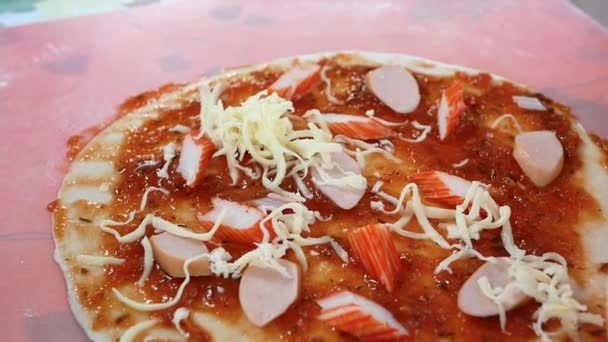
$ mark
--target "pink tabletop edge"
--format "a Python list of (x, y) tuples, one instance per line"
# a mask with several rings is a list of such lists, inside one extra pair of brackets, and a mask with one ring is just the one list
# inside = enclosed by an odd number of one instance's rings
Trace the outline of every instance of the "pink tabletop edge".
[(0, 124), (1, 178), (3, 224), (0, 228), (0, 269), (9, 277), (0, 283), (5, 338), (11, 341), (46, 340), (62, 331), (57, 340), (78, 340), (84, 337), (71, 318), (65, 296), (65, 284), (58, 266), (54, 263), (50, 216), (44, 209), (54, 198), (61, 182), (68, 137), (111, 117), (116, 106), (127, 97), (171, 81), (186, 81), (207, 73), (214, 73), (222, 67), (258, 63), (289, 55), (350, 49), (411, 54), (494, 72), (526, 84), (571, 107), (588, 129), (608, 137), (608, 94), (608, 32), (564, 0), (514, 1), (494, 2), (479, 0), (451, 2), (422, 0), (408, 1), (299, 1), (287, 3), (280, 1), (178, 1), (107, 14), (0, 30)]

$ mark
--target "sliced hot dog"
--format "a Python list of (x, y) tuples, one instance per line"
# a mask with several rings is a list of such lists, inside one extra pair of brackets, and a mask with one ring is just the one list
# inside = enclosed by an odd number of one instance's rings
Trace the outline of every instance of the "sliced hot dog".
[[(493, 288), (499, 287), (503, 288), (512, 281), (508, 273), (509, 264), (506, 260), (509, 258), (497, 258), (496, 263), (487, 262), (478, 269), (463, 285), (459, 291), (458, 296), (458, 307), (465, 314), (477, 317), (487, 317), (499, 314), (499, 308), (497, 304), (486, 296), (481, 290), (478, 283), (478, 279), (485, 275)], [(529, 297), (517, 288), (511, 288), (502, 301), (503, 307), (505, 311), (510, 310), (525, 302)]]
[[(351, 209), (358, 203), (366, 191), (366, 187), (360, 188), (347, 185), (341, 186), (324, 184), (320, 171), (315, 167), (311, 167), (312, 177), (312, 182), (316, 185), (317, 189), (330, 199), (339, 207), (343, 209)], [(361, 175), (361, 169), (358, 163), (345, 152), (337, 152), (332, 154), (332, 160), (336, 165), (330, 169), (324, 170), (330, 178), (338, 179), (349, 176), (347, 173), (350, 172), (355, 175)]]
[(392, 65), (386, 65), (378, 68), (367, 73), (365, 80), (367, 86), (374, 95), (390, 108), (398, 113), (408, 113), (413, 111), (418, 107), (421, 97), (417, 81), (409, 71), (402, 66)]
[[(183, 268), (184, 262), (188, 259), (198, 255), (207, 253), (209, 252), (204, 242), (174, 235), (166, 232), (160, 234), (151, 236), (149, 239), (152, 247), (153, 255), (156, 261), (165, 272), (171, 276), (177, 278), (181, 278), (186, 277)], [(191, 276), (203, 276), (211, 274), (208, 259), (199, 259), (190, 263), (188, 269)]]
[(563, 165), (564, 153), (563, 148), (553, 131), (534, 131), (522, 133), (516, 136), (513, 154), (514, 157), (523, 171), (534, 184), (539, 187), (543, 187), (551, 182), (558, 176), (562, 169)]
[(285, 260), (279, 260), (279, 263), (283, 266), (290, 277), (287, 277), (275, 269), (263, 268), (251, 265), (244, 272), (241, 279), (239, 287), (239, 300), (243, 311), (245, 315), (252, 324), (260, 327), (267, 324), (285, 312), (288, 308), (297, 298), (299, 294), (301, 283), (301, 277), (299, 266), (292, 262)]

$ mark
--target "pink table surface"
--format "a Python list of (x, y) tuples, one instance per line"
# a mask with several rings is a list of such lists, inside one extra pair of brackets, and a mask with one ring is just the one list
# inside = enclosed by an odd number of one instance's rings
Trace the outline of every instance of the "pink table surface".
[(572, 107), (587, 128), (608, 137), (608, 32), (564, 0), (460, 1), (425, 0), (413, 1), (224, 1), (177, 1), (102, 15), (0, 30), (0, 186), (1, 196), (0, 245), (0, 314), (4, 341), (77, 341), (85, 338), (72, 319), (66, 301), (64, 279), (52, 256), (53, 248), (50, 216), (44, 207), (54, 198), (61, 181), (67, 137), (111, 117), (116, 106), (127, 97), (171, 81), (186, 81), (221, 68), (266, 61), (283, 56), (333, 50), (354, 49), (412, 54), (491, 71), (525, 83)]

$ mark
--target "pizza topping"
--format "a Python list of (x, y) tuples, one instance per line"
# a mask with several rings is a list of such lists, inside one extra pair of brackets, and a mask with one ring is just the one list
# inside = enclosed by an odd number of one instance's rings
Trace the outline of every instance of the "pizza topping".
[(517, 120), (512, 114), (504, 114), (494, 120), (490, 127), (493, 129), (495, 129), (501, 125), (504, 120), (510, 120), (513, 125), (517, 131), (517, 132), (521, 132), (523, 130), (522, 129)]
[(201, 88), (202, 103), (201, 114), (201, 133), (209, 137), (218, 148), (215, 156), (225, 155), (233, 185), (239, 180), (239, 170), (252, 175), (256, 172), (250, 167), (239, 164), (246, 154), (263, 169), (261, 176), (263, 186), (270, 191), (297, 201), (306, 200), (301, 196), (279, 188), (286, 176), (290, 176), (298, 172), (306, 172), (310, 164), (319, 157), (326, 162), (330, 160), (330, 153), (342, 151), (342, 145), (332, 141), (332, 137), (328, 130), (324, 130), (309, 122), (307, 129), (295, 130), (287, 114), (293, 110), (292, 103), (274, 94), (267, 96), (265, 91), (250, 97), (239, 106), (224, 108), (221, 101), (217, 102), (218, 90), (211, 94), (204, 84)]
[(366, 191), (367, 181), (361, 174), (361, 169), (356, 161), (344, 152), (340, 152), (332, 154), (333, 163), (329, 165), (314, 166), (311, 171), (312, 175), (312, 181), (319, 190), (339, 207), (343, 209), (352, 209), (360, 200)]
[[(472, 240), (480, 240), (480, 232), (486, 229), (501, 229), (501, 239), (505, 250), (509, 253), (509, 257), (502, 260), (510, 264), (508, 271), (510, 281), (505, 286), (500, 279), (490, 279), (490, 273), (483, 272), (477, 280), (477, 284), (481, 292), (496, 304), (503, 329), (506, 325), (505, 305), (502, 301), (509, 297), (515, 288), (541, 304), (533, 316), (536, 321), (533, 325), (534, 332), (545, 341), (549, 341), (551, 337), (566, 333), (575, 338), (578, 327), (581, 323), (601, 325), (603, 321), (601, 317), (587, 312), (587, 308), (575, 299), (570, 284), (565, 259), (556, 253), (546, 253), (541, 256), (528, 255), (515, 244), (510, 223), (510, 208), (506, 206), (498, 206), (489, 194), (487, 187), (478, 182), (472, 182), (463, 202), (457, 206), (455, 211), (444, 210), (438, 211), (434, 208), (423, 206), (418, 197), (416, 185), (411, 183), (404, 187), (398, 199), (394, 198), (390, 201), (397, 205), (393, 213), (401, 213), (402, 217), (388, 226), (394, 232), (405, 237), (419, 239), (430, 239), (445, 249), (455, 249), (454, 253), (436, 266), (435, 273), (446, 271), (451, 272), (448, 265), (460, 259), (474, 257), (483, 261), (493, 262), (496, 258), (484, 256), (473, 248)], [(443, 224), (447, 231), (447, 238), (457, 243), (448, 243), (435, 229), (428, 219), (432, 217), (447, 220), (452, 215), (455, 224)], [(412, 232), (403, 229), (415, 215), (424, 234)], [(544, 330), (544, 324), (553, 318), (561, 322), (560, 326), (557, 330), (549, 332)], [(470, 282), (464, 290), (463, 296), (468, 296), (477, 289), (468, 289), (475, 284)], [(374, 186), (373, 190), (384, 198), (393, 197), (380, 191), (378, 187)], [(404, 207), (402, 203), (407, 199), (409, 193), (413, 194)], [(476, 309), (468, 305), (464, 309), (472, 312)], [(387, 212), (382, 206), (378, 206), (379, 210)], [(485, 212), (484, 218), (480, 213)]]
[(346, 114), (333, 114), (327, 113), (314, 118), (322, 120), (326, 123), (333, 134), (341, 134), (352, 138), (364, 140), (371, 140), (391, 137), (397, 134), (391, 129), (384, 126), (375, 120), (366, 117)]
[(466, 158), (456, 163), (454, 163), (451, 165), (455, 168), (460, 168), (464, 166), (469, 163), (469, 158)]
[(276, 92), (279, 96), (288, 100), (296, 100), (309, 92), (316, 83), (319, 77), (320, 67), (317, 65), (312, 65), (308, 66), (298, 66), (286, 72), (269, 87), (269, 92)]
[(186, 181), (186, 185), (192, 187), (198, 184), (204, 176), (209, 161), (215, 151), (215, 146), (211, 140), (205, 136), (197, 138), (198, 132), (195, 131), (185, 136), (184, 141), (183, 139), (177, 170)]
[(534, 97), (522, 96), (512, 96), (513, 100), (520, 108), (530, 110), (542, 111), (546, 111), (547, 109), (538, 98)]
[[(220, 223), (220, 227), (215, 235), (218, 240), (226, 241), (250, 245), (261, 242), (268, 242), (272, 237), (274, 232), (260, 224), (265, 215), (262, 211), (257, 208), (217, 198), (212, 198), (213, 209), (204, 215), (198, 215), (197, 218), (203, 227), (208, 229), (214, 226), (215, 224)], [(226, 216), (220, 222), (219, 215), (224, 211), (230, 214)]]
[(330, 325), (340, 330), (360, 338), (365, 341), (374, 341), (387, 340), (394, 341), (406, 339), (410, 334), (394, 317), (390, 312), (375, 302), (346, 290), (343, 290), (332, 294), (316, 301), (322, 310), (318, 318)]
[(285, 312), (290, 305), (299, 297), (301, 278), (300, 272), (297, 264), (286, 260), (279, 260), (278, 262), (285, 270), (285, 272), (279, 272), (273, 269), (263, 268), (252, 265), (246, 269), (241, 278), (239, 288), (239, 299), (243, 312), (250, 322), (256, 326), (261, 327), (267, 324)]
[(170, 132), (174, 132), (179, 133), (186, 134), (190, 132), (192, 132), (191, 131), (190, 127), (180, 124), (178, 124), (170, 128), (169, 129)]
[(168, 173), (168, 169), (172, 161), (176, 155), (176, 144), (172, 142), (164, 146), (163, 147), (163, 158), (165, 162), (162, 168), (158, 170), (157, 171), (157, 175), (159, 178), (163, 178), (168, 179), (169, 177)]
[[(401, 160), (394, 155), (394, 146), (390, 141), (383, 139), (375, 143), (371, 143), (347, 137), (343, 135), (337, 135), (334, 139), (335, 142), (339, 142), (345, 145), (344, 150), (348, 155), (355, 157), (357, 162), (361, 168), (364, 168), (366, 164), (365, 157), (368, 155), (377, 153), (382, 155), (388, 160), (395, 162), (401, 162)], [(346, 146), (351, 146), (355, 149), (351, 149)]]
[(81, 265), (95, 266), (116, 265), (122, 265), (125, 261), (124, 259), (120, 258), (106, 256), (84, 255), (78, 255), (75, 260)]
[(285, 204), (292, 202), (290, 199), (274, 193), (270, 193), (266, 196), (252, 201), (255, 205), (257, 207), (261, 210), (265, 212), (274, 210), (280, 207)]
[[(458, 294), (458, 306), (461, 311), (468, 315), (479, 317), (486, 317), (498, 315), (514, 308), (526, 301), (529, 297), (514, 286), (513, 280), (510, 276), (508, 270), (510, 265), (509, 258), (501, 257), (483, 264), (462, 286)], [(481, 284), (488, 284), (493, 288), (504, 289), (499, 297), (497, 296), (495, 301), (489, 298), (481, 288)]]
[[(365, 157), (370, 154), (378, 153), (381, 154), (388, 159), (395, 162), (400, 162), (401, 160), (394, 156), (394, 144), (389, 140), (385, 139), (381, 139), (376, 142), (372, 143), (361, 140), (348, 137), (344, 135), (336, 135), (333, 139), (334, 142), (342, 144), (343, 150), (345, 152), (349, 155), (355, 157), (361, 168), (365, 167)], [(327, 122), (323, 121), (323, 115), (317, 110), (308, 110), (302, 117), (319, 125), (320, 129), (330, 135), (330, 130)], [(323, 161), (327, 162), (329, 156), (323, 156)]]
[[(151, 236), (150, 242), (154, 257), (164, 272), (175, 278), (182, 278), (186, 276), (184, 269), (184, 265), (187, 260), (195, 256), (208, 253), (208, 250), (204, 243), (200, 241), (174, 235), (170, 233), (164, 232), (160, 234)], [(190, 263), (189, 271), (192, 276), (205, 276), (211, 274), (209, 264), (209, 260), (205, 259), (199, 259)]]
[(459, 123), (463, 114), (467, 107), (464, 101), (464, 86), (461, 80), (455, 80), (448, 88), (443, 91), (439, 104), (437, 115), (438, 122), (439, 138), (443, 140), (452, 132), (453, 132)]
[(148, 198), (150, 193), (153, 192), (157, 191), (163, 193), (164, 195), (168, 195), (169, 191), (163, 188), (158, 187), (150, 186), (145, 191), (142, 197), (139, 208), (139, 211), (143, 211), (147, 205)]
[(365, 82), (370, 91), (387, 106), (397, 113), (405, 114), (413, 111), (418, 107), (421, 97), (417, 81), (414, 77), (408, 70), (401, 66), (393, 65), (386, 65), (378, 68), (367, 73), (365, 77)]
[(139, 169), (153, 166), (157, 165), (159, 162), (160, 161), (152, 160), (144, 160), (142, 161), (141, 161), (135, 169), (135, 170), (139, 170)]
[(545, 186), (553, 181), (560, 173), (563, 166), (564, 158), (564, 153), (563, 148), (553, 131), (535, 131), (522, 133), (516, 136), (514, 145), (513, 156), (523, 171), (534, 184), (539, 187)]
[(320, 77), (323, 82), (324, 82), (325, 86), (325, 94), (329, 102), (333, 104), (337, 104), (340, 105), (345, 103), (345, 102), (337, 99), (332, 93), (331, 86), (332, 88), (331, 79), (327, 76), (327, 72), (330, 68), (327, 65), (323, 66), (320, 72)]
[(302, 196), (307, 199), (311, 199), (315, 196), (314, 195), (310, 190), (303, 180), (303, 179), (304, 178), (297, 173), (293, 175), (294, 182), (298, 188), (299, 191)]
[(144, 237), (140, 242), (144, 250), (143, 265), (143, 270), (142, 274), (137, 282), (137, 286), (143, 286), (145, 282), (148, 278), (152, 269), (154, 261), (153, 250), (150, 242), (148, 238), (144, 236)]
[(395, 286), (395, 281), (396, 275), (403, 269), (400, 258), (390, 234), (389, 228), (381, 224), (371, 224), (350, 231), (347, 236), (354, 253), (360, 260), (367, 272), (384, 286), (388, 292), (392, 292)]
[(417, 136), (412, 139), (408, 138), (404, 138), (402, 133), (398, 133), (400, 134), (398, 136), (400, 140), (411, 143), (419, 143), (425, 140), (429, 132), (430, 133), (432, 129), (433, 128), (429, 125), (424, 125), (414, 120), (414, 121), (411, 122), (413, 127), (419, 130), (421, 130), (420, 131)]
[(365, 112), (365, 116), (376, 121), (382, 125), (386, 127), (399, 127), (404, 125), (408, 123), (408, 121), (399, 122), (395, 122), (382, 119), (375, 116), (375, 110), (371, 109), (370, 109)]
[(447, 205), (454, 206), (458, 205), (463, 202), (468, 190), (471, 186), (471, 182), (460, 177), (451, 175), (440, 171), (426, 171), (412, 176), (412, 180), (419, 185), (421, 191), (424, 197)]
[[(531, 255), (525, 255), (520, 258), (508, 258), (509, 263), (508, 274), (514, 280), (503, 287), (495, 287), (486, 279), (480, 278), (478, 282), (484, 294), (493, 301), (498, 302), (504, 297), (508, 296), (512, 288), (516, 288), (538, 302), (540, 306), (533, 315), (535, 322), (532, 326), (536, 334), (544, 341), (549, 341), (556, 337), (566, 334), (573, 340), (577, 340), (577, 335), (579, 324), (586, 323), (600, 326), (605, 322), (601, 316), (589, 313), (587, 307), (576, 300), (574, 294), (568, 274), (567, 263), (563, 257), (555, 253), (546, 253), (541, 256)], [(544, 325), (551, 320), (560, 321), (560, 326), (547, 332)], [(506, 315), (501, 312), (501, 327), (506, 327)]]
[(121, 336), (118, 342), (130, 342), (135, 341), (138, 335), (154, 326), (160, 322), (152, 319), (150, 320), (145, 320), (138, 323), (132, 326), (125, 331)]
[(172, 322), (180, 334), (185, 335), (183, 336), (189, 337), (189, 333), (188, 333), (182, 329), (180, 322), (188, 318), (190, 314), (190, 310), (184, 307), (182, 307), (175, 310), (172, 320)]

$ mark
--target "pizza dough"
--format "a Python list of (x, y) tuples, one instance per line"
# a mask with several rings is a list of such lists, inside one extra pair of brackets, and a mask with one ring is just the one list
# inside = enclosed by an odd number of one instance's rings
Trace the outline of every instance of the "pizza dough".
[[(308, 55), (240, 69), (178, 87), (169, 88), (143, 105), (125, 108), (129, 112), (104, 129), (76, 156), (63, 182), (54, 216), (55, 257), (65, 275), (72, 312), (91, 340), (100, 341), (153, 338), (171, 340), (266, 340), (308, 338), (338, 340), (361, 336), (315, 319), (321, 310), (315, 301), (337, 290), (348, 290), (374, 301), (397, 318), (390, 323), (418, 340), (535, 339), (541, 326), (530, 330), (538, 304), (526, 304), (506, 318), (508, 335), (502, 332), (499, 317), (484, 321), (458, 313), (457, 302), (458, 287), (484, 262), (461, 248), (450, 250), (458, 225), (446, 219), (456, 214), (441, 202), (441, 193), (432, 200), (424, 186), (410, 194), (405, 187), (413, 174), (438, 168), (471, 182), (488, 173), (489, 191), (480, 186), (472, 190), (509, 201), (515, 242), (510, 246), (504, 222), (499, 230), (482, 231), (477, 252), (484, 255), (525, 253), (540, 258), (526, 263), (526, 267), (560, 264), (552, 254), (540, 260), (541, 252), (566, 253), (574, 298), (587, 306), (590, 314), (604, 314), (606, 276), (600, 268), (608, 261), (608, 213), (608, 172), (601, 166), (605, 156), (567, 108), (541, 96), (547, 118), (561, 118), (553, 121), (544, 118), (538, 106), (531, 110), (513, 107), (514, 126), (495, 116), (459, 112), (459, 122), (450, 129), (446, 138), (439, 139), (435, 115), (443, 95), (447, 108), (462, 108), (464, 99), (445, 93), (453, 76), (466, 81), (460, 90), (472, 109), (471, 98), (482, 99), (498, 85), (517, 96), (535, 96), (524, 86), (509, 83), (501, 77), (411, 56), (356, 52), (352, 53)], [(286, 313), (261, 328), (249, 322), (238, 305), (238, 279), (232, 279), (234, 269), (223, 276), (171, 278), (159, 266), (142, 236), (163, 232), (206, 241), (221, 227), (222, 215), (240, 215), (238, 210), (218, 213), (213, 225), (203, 228), (196, 217), (212, 210), (211, 198), (218, 196), (253, 207), (268, 194), (268, 187), (255, 180), (261, 168), (237, 168), (237, 182), (221, 153), (205, 166), (204, 179), (174, 180), (179, 178), (180, 145), (186, 134), (198, 139), (200, 124), (198, 112), (199, 87), (206, 85), (227, 104), (224, 111), (204, 103), (203, 110), (225, 113), (262, 89), (270, 86), (284, 71), (302, 67), (300, 75), (306, 87), (283, 87), (295, 105), (293, 125), (303, 130), (322, 113), (363, 115), (399, 133), (387, 140), (361, 142), (347, 137), (317, 142), (329, 151), (341, 144), (352, 149), (352, 159), (361, 164), (341, 170), (351, 188), (340, 194), (344, 187), (323, 177), (325, 170), (341, 169), (338, 163), (308, 173), (316, 174), (314, 183), (303, 170), (284, 176), (290, 192), (274, 196), (275, 203), (311, 203), (311, 226), (322, 241), (300, 249), (304, 256), (291, 249), (286, 257), (293, 262), (307, 260), (299, 297)], [(380, 220), (393, 223), (393, 236), (404, 267), (396, 276), (396, 291), (391, 295), (369, 275), (348, 247), (347, 231)], [(491, 156), (487, 144), (510, 156), (517, 130), (556, 130), (564, 145), (564, 168), (552, 183), (538, 189), (512, 159)], [(394, 115), (365, 85), (364, 77), (352, 84), (345, 83), (349, 73), (360, 76), (381, 65), (406, 67), (417, 79), (422, 97), (403, 104), (405, 114)], [(182, 264), (185, 271), (192, 264), (208, 258), (218, 274), (220, 266), (248, 251), (230, 249), (231, 259), (212, 242), (205, 242), (212, 254)], [(579, 332), (582, 340), (603, 340), (604, 326), (583, 323)], [(491, 208), (476, 208), (456, 209), (464, 217), (476, 209), (478, 222), (491, 215)], [(409, 210), (420, 210), (406, 227), (396, 227)], [(410, 201), (394, 209), (403, 188)], [(276, 121), (259, 119), (274, 129), (284, 129)], [(296, 217), (303, 208), (293, 204), (287, 211)], [(471, 139), (479, 142), (472, 151), (464, 148)], [(456, 261), (448, 265), (439, 262), (456, 254)], [(304, 152), (312, 147), (303, 143), (293, 148)], [(485, 110), (496, 114), (497, 109), (484, 102)], [(511, 171), (507, 174), (492, 175), (492, 169)], [(281, 171), (274, 166), (270, 170), (272, 179)], [(129, 156), (129, 149), (148, 152)], [(280, 109), (285, 102), (267, 103)], [(308, 109), (321, 109), (320, 113), (303, 113)], [(515, 274), (524, 268), (516, 265), (511, 269)], [(229, 113), (235, 118), (242, 114), (236, 110)], [(273, 206), (260, 206), (268, 214)], [(553, 238), (546, 233), (555, 225)], [(129, 301), (153, 305), (128, 305)], [(255, 138), (261, 140), (270, 137), (269, 133)], [(360, 93), (359, 100), (348, 97)], [(321, 73), (316, 80), (313, 69)], [(540, 209), (533, 214), (528, 207)]]

